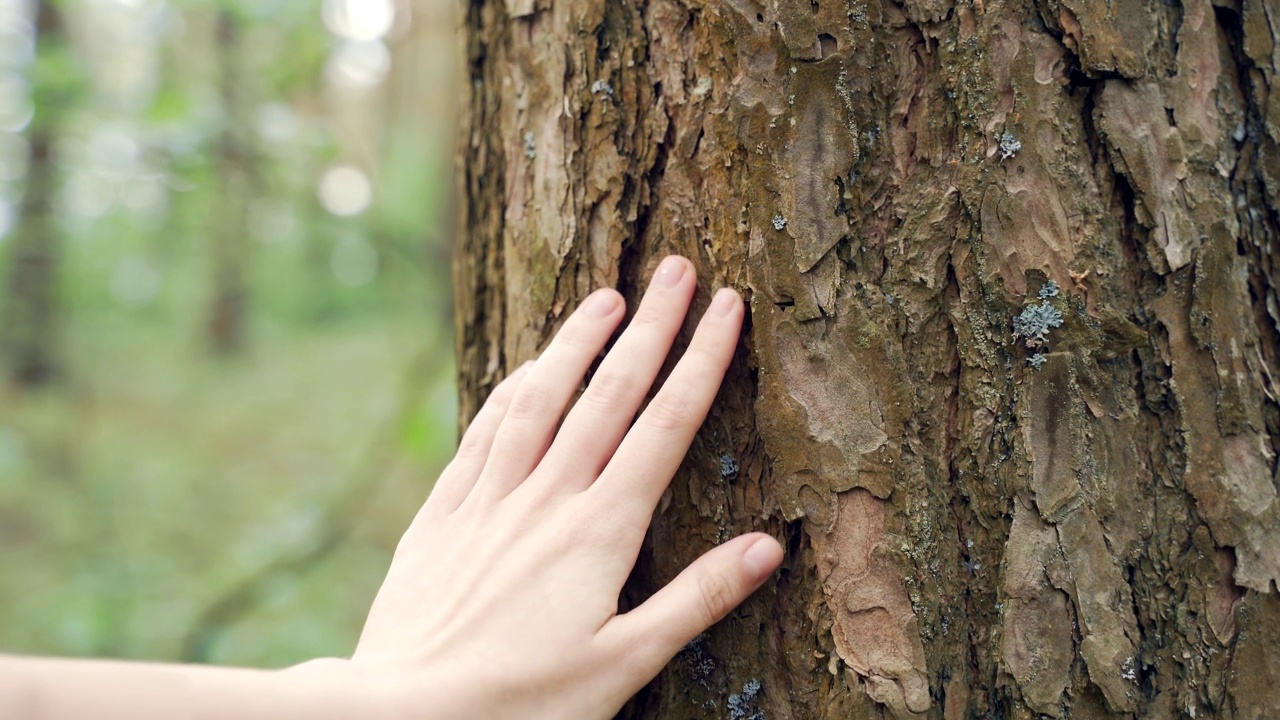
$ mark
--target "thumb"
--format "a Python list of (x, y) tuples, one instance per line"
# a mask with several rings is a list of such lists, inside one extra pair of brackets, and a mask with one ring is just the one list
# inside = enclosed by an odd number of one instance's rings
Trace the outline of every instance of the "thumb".
[(642, 605), (628, 613), (614, 618), (601, 632), (612, 634), (611, 639), (625, 652), (637, 671), (645, 676), (636, 678), (636, 690), (651, 680), (683, 647), (724, 617), (757, 590), (781, 563), (784, 554), (779, 542), (767, 535), (755, 533), (739, 537), (706, 553)]

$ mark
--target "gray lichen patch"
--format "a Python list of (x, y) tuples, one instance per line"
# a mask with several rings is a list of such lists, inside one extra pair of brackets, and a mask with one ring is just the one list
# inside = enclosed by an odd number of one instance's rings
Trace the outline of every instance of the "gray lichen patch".
[(1035, 369), (1040, 370), (1045, 360), (1042, 348), (1047, 346), (1050, 333), (1055, 329), (1063, 327), (1064, 319), (1062, 311), (1050, 301), (1060, 296), (1060, 288), (1056, 282), (1048, 281), (1040, 290), (1037, 296), (1040, 302), (1025, 307), (1021, 313), (1012, 319), (1012, 331), (1015, 338), (1023, 340), (1027, 348), (1036, 351), (1027, 362)]
[(1022, 148), (1022, 143), (1015, 138), (1010, 132), (1004, 132), (999, 139), (999, 147), (1001, 152), (1000, 161), (1009, 159), (1015, 156)]
[(765, 720), (765, 716), (759, 705), (759, 697), (762, 686), (759, 680), (753, 678), (744, 684), (740, 693), (731, 694), (728, 698), (727, 702), (730, 720)]
[(728, 453), (723, 453), (720, 458), (720, 470), (722, 478), (730, 479), (734, 478), (740, 473), (740, 466), (736, 459)]
[[(1280, 170), (1264, 118), (1279, 71), (1268, 2), (1142, 4), (1132, 0), (1074, 0), (1012, 5), (911, 0), (896, 4), (733, 0), (701, 14), (672, 4), (588, 3), (539, 9), (527, 33), (500, 18), (473, 47), (477, 123), (466, 145), (471, 205), (464, 207), (468, 259), (483, 277), (458, 292), (470, 338), (496, 337), (463, 356), (471, 397), (487, 363), (518, 356), (556, 299), (567, 306), (602, 284), (637, 291), (656, 255), (679, 251), (696, 259), (700, 278), (751, 293), (751, 324), (691, 471), (677, 477), (631, 588), (649, 592), (680, 569), (694, 549), (747, 527), (794, 532), (787, 576), (666, 670), (635, 717), (725, 718), (750, 677), (769, 690), (756, 705), (771, 715), (816, 719), (911, 716), (914, 706), (935, 717), (1105, 717), (1234, 712), (1238, 717), (1277, 717), (1277, 505), (1268, 453), (1275, 445), (1267, 373), (1279, 366), (1270, 333), (1276, 282), (1257, 268), (1275, 244), (1274, 193)], [(556, 25), (565, 42), (554, 48), (532, 24)], [(536, 162), (521, 155), (525, 129), (536, 132)], [(727, 483), (723, 453), (742, 463), (741, 477)], [(588, 92), (606, 77), (617, 95)], [(1187, 552), (1189, 527), (1206, 539)], [(917, 667), (914, 643), (929, 649)]]
[(1027, 308), (1013, 320), (1013, 331), (1015, 336), (1039, 343), (1047, 342), (1049, 332), (1053, 329), (1061, 327), (1063, 323), (1063, 315), (1058, 309), (1047, 303), (1041, 303)]
[(682, 649), (680, 656), (684, 661), (689, 681), (705, 688), (710, 689), (709, 681), (719, 668), (719, 664), (706, 647), (706, 635), (702, 634), (696, 637)]

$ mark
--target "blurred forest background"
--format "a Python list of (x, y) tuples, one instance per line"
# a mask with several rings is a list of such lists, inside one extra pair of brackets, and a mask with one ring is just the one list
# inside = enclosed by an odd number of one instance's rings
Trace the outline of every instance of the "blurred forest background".
[(0, 0), (0, 435), (0, 652), (113, 657), (274, 666), (350, 652), (393, 548), (454, 446), (455, 401), (448, 279), (455, 20), (448, 0)]

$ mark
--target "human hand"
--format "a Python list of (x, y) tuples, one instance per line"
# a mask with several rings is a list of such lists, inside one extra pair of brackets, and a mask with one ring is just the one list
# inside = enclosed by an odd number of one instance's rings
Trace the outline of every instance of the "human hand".
[(671, 256), (660, 267), (636, 315), (566, 417), (565, 412), (584, 377), (625, 315), (623, 299), (613, 290), (597, 291), (573, 314), (537, 363), (520, 369), (496, 388), (465, 434), (457, 454), (400, 543), (351, 663), (393, 695), (399, 715), (436, 719), (460, 718), (609, 718), (683, 647), (748, 597), (779, 566), (784, 551), (773, 538), (759, 533), (740, 537), (707, 553), (641, 606), (618, 615), (619, 594), (635, 562), (653, 512), (710, 407), (734, 353), (745, 313), (740, 296), (727, 288), (716, 295), (684, 356), (638, 420), (636, 414), (666, 357), (688, 311), (697, 278), (690, 262)]

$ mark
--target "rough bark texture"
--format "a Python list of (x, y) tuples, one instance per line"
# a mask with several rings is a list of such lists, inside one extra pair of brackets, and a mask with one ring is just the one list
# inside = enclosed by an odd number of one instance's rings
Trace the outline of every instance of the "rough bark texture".
[(804, 1), (473, 0), (464, 13), (468, 100), (460, 153), (462, 230), (457, 258), (458, 342), (464, 422), (500, 376), (539, 352), (578, 300), (598, 286), (615, 286), (632, 300), (664, 253), (685, 253), (699, 266), (701, 308), (715, 285), (738, 287), (750, 301), (749, 329), (718, 403), (659, 510), (626, 600), (637, 602), (713, 544), (752, 528), (773, 532), (790, 549), (783, 571), (751, 602), (690, 647), (624, 713), (633, 718), (1204, 718), (1280, 718), (1280, 516), (1276, 455), (1280, 418), (1272, 372), (1280, 359), (1277, 254), (1280, 226), (1280, 6), (1270, 0)]

